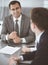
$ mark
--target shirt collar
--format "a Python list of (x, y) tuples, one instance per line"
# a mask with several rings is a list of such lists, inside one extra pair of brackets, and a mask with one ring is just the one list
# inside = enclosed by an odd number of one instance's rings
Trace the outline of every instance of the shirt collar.
[(43, 31), (37, 36), (36, 37), (35, 43), (39, 43), (39, 42), (41, 35), (45, 32)]
[(22, 16), (21, 14), (18, 18), (17, 20), (14, 16), (13, 19), (14, 23), (15, 21), (18, 20), (20, 21), (22, 17)]

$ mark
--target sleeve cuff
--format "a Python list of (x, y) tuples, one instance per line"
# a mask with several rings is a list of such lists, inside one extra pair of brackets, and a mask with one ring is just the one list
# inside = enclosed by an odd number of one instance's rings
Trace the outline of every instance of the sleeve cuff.
[(25, 38), (21, 38), (22, 43), (26, 43), (26, 42)]
[(19, 60), (23, 60), (23, 56), (18, 57), (21, 59)]
[(30, 48), (31, 53), (32, 52), (37, 50), (37, 48), (35, 46), (34, 48)]
[(6, 40), (9, 40), (8, 37), (9, 34), (6, 35)]

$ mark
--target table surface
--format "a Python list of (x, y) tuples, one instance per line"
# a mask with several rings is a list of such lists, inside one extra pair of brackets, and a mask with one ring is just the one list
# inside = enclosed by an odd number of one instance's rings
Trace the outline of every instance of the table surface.
[[(5, 65), (7, 64), (8, 65), (7, 63), (8, 63), (8, 59), (10, 58), (10, 55), (2, 54), (0, 54), (1, 56), (4, 56), (4, 58), (3, 57), (1, 58), (6, 60), (2, 60), (2, 62), (6, 62), (5, 61), (7, 62), (6, 64), (2, 63)], [(20, 44), (15, 46), (21, 47), (25, 45), (29, 47), (34, 47), (34, 43), (32, 44)], [(7, 43), (3, 42), (0, 40), (0, 48), (2, 48), (8, 45)], [(21, 50), (18, 51), (14, 54), (12, 55), (16, 55), (19, 56), (21, 54)], [(0, 60), (1, 60), (1, 59), (0, 58)], [(25, 60), (25, 62), (26, 62), (26, 61)], [(23, 63), (24, 63), (24, 62), (23, 61)], [(30, 63), (30, 62), (29, 61), (29, 63)]]

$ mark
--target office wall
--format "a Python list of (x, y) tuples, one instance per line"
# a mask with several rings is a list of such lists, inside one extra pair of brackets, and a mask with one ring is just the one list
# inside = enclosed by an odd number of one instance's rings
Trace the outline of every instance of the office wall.
[[(32, 8), (37, 7), (43, 7), (43, 1), (45, 0), (17, 0), (20, 1), (22, 8), (22, 12), (25, 14), (30, 17), (30, 12)], [(9, 12), (8, 5), (10, 1), (11, 0), (0, 0), (0, 20), (1, 20), (5, 19), (3, 18), (9, 15)]]
[[(45, 0), (19, 0), (17, 1), (21, 1), (20, 2), (23, 8), (24, 7), (36, 7), (41, 6), (42, 8), (43, 4), (43, 1)], [(4, 6), (2, 7), (7, 6), (8, 6), (8, 5), (11, 0), (0, 0), (0, 6)]]

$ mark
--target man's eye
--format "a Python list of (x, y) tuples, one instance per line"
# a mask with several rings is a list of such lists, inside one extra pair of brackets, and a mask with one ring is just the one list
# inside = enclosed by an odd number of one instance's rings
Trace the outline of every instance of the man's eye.
[(14, 11), (16, 9), (10, 9)]
[(18, 7), (16, 9), (12, 9), (10, 10), (14, 10), (12, 11), (17, 10), (20, 8)]
[(18, 7), (17, 7), (16, 10), (20, 8)]

